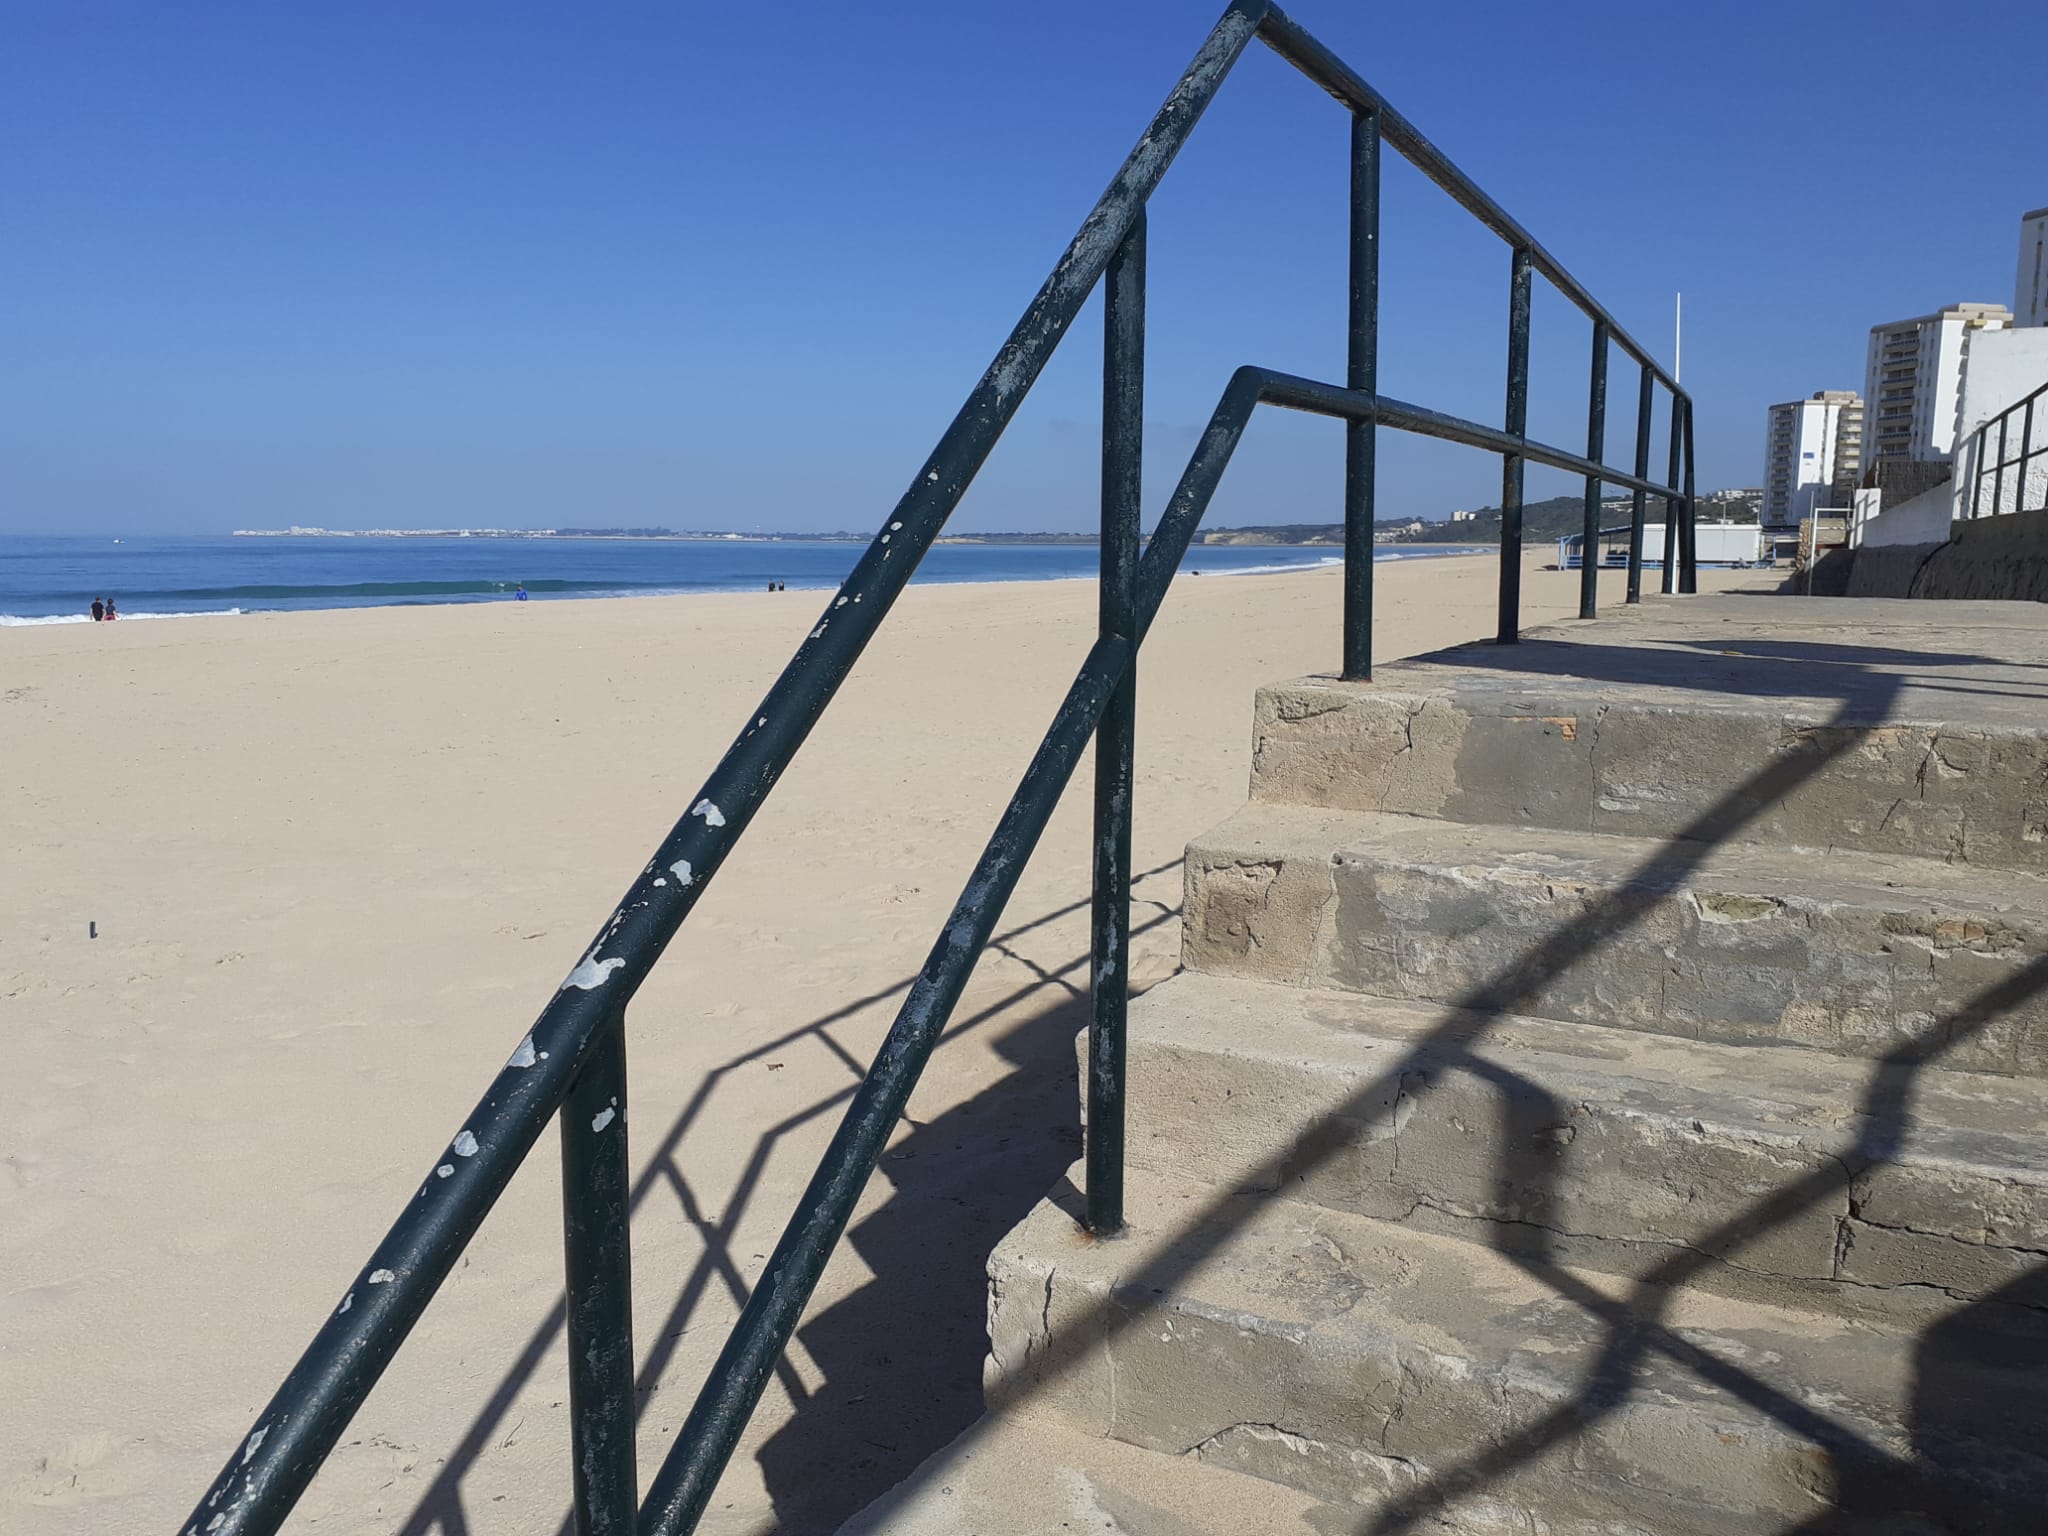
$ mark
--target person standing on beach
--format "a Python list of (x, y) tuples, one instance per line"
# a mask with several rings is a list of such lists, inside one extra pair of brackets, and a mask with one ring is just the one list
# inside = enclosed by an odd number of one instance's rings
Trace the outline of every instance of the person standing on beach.
[(517, 587), (515, 594), (516, 600), (523, 602), (529, 600), (529, 594), (522, 582)]
[(115, 600), (109, 597), (105, 600), (104, 611), (104, 619), (111, 622), (117, 618)]
[(96, 622), (103, 620), (105, 615), (105, 604), (103, 599), (96, 597), (92, 602), (90, 611), (92, 620)]

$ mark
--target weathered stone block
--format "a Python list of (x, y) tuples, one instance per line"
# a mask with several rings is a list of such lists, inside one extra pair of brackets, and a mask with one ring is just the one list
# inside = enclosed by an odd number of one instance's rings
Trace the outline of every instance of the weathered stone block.
[[(1451, 1530), (1594, 1530), (1716, 1536), (1787, 1528), (1835, 1505), (1916, 1512), (1927, 1530), (2019, 1531), (2048, 1495), (2048, 1471), (2030, 1427), (2048, 1404), (2048, 1384), (2001, 1375), (2009, 1413), (1958, 1425), (1938, 1440), (1914, 1432), (1914, 1364), (1887, 1334), (1802, 1313), (1675, 1292), (1632, 1297), (1574, 1272), (1527, 1265), (1478, 1243), (1448, 1240), (1276, 1199), (1234, 1199), (1174, 1177), (1141, 1172), (1130, 1182), (1132, 1229), (1116, 1242), (1076, 1243), (1070, 1214), (1046, 1204), (1002, 1242), (996, 1262), (1006, 1275), (1035, 1275), (1056, 1296), (1070, 1288), (1088, 1304), (1068, 1321), (1108, 1354), (1116, 1388), (1110, 1435), (1133, 1445), (1240, 1466), (1316, 1495), (1379, 1511), (1418, 1486), (1442, 1490), (1441, 1515)], [(1892, 1460), (1878, 1485), (1871, 1469), (1837, 1460), (1841, 1444), (1875, 1447)], [(1030, 1284), (1005, 1287), (1001, 1306), (1043, 1307), (1042, 1292)], [(1957, 1386), (1979, 1367), (1957, 1358)], [(1830, 1433), (1817, 1440), (1802, 1426), (1825, 1421)]]
[(1255, 710), (1254, 801), (1394, 813), (1474, 823), (1832, 850), (1845, 848), (2023, 869), (2038, 868), (2048, 825), (2048, 729), (2024, 708), (2026, 667), (1967, 657), (1982, 675), (1928, 676), (1967, 659), (1945, 656), (1917, 675), (1901, 654), (1902, 672), (1793, 669), (1764, 657), (1725, 652), (1708, 666), (1698, 650), (1604, 645), (1599, 630), (1534, 632), (1512, 651), (1471, 646), (1382, 668), (1371, 684), (1313, 677), (1263, 688)]
[(1741, 845), (1710, 850), (1647, 840), (1255, 805), (1189, 846), (1185, 963), (1208, 972), (1478, 1008), (1496, 1008), (1729, 1043), (1790, 1044), (1858, 1057), (1938, 1049), (1945, 1066), (2024, 1074), (2048, 1073), (2048, 987), (2028, 980), (2048, 958), (2048, 880), (2039, 875), (1840, 851), (1822, 861), (1802, 852)]
[(1793, 1048), (1724, 1046), (1518, 1016), (1452, 1011), (1396, 1001), (1183, 974), (1135, 1001), (1130, 1018), (1129, 1159), (1138, 1167), (1196, 1177), (1224, 1190), (1272, 1192), (1319, 1207), (1470, 1240), (1533, 1259), (1868, 1316), (1910, 1319), (1984, 1295), (2048, 1253), (2048, 1081), (1902, 1069)]

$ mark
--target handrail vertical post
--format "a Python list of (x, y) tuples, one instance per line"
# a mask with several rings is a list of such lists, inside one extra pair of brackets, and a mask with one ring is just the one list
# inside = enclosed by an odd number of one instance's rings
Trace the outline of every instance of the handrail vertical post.
[(577, 1536), (634, 1536), (638, 1500), (635, 1442), (636, 1424), (630, 1264), (630, 1170), (628, 1160), (625, 1030), (622, 1013), (605, 1026), (561, 1109), (567, 1336), (572, 1453), (572, 1498)]
[(2021, 448), (2018, 462), (2019, 484), (2016, 494), (2016, 512), (2026, 512), (2025, 495), (2029, 479), (2029, 461), (2032, 456), (2032, 432), (2037, 394), (2030, 395), (2025, 402)]
[[(1519, 639), (1519, 606), (1522, 562), (1524, 459), (1520, 454), (1504, 454), (1499, 592), (1498, 643), (1511, 644)], [(1505, 431), (1518, 438), (1526, 435), (1529, 368), (1529, 338), (1533, 272), (1531, 252), (1526, 246), (1516, 246), (1512, 254)]]
[[(1591, 619), (1597, 616), (1599, 517), (1601, 482), (1598, 476), (1588, 475), (1585, 482), (1582, 533), (1579, 618)], [(1587, 458), (1604, 463), (1604, 436), (1610, 333), (1606, 320), (1595, 320), (1593, 326), (1589, 402)]]
[(2010, 417), (2006, 414), (1999, 417), (1999, 431), (1997, 457), (1994, 469), (1994, 515), (2004, 514), (2003, 495), (2004, 472), (2007, 455), (2007, 429)]
[(1984, 475), (1982, 459), (1988, 440), (1988, 423), (1977, 430), (1971, 441), (1971, 481), (1969, 518), (1974, 521), (1981, 516), (1981, 493)]
[[(1376, 395), (1379, 264), (1380, 146), (1378, 113), (1366, 111), (1352, 113), (1347, 387)], [(1369, 681), (1372, 667), (1376, 421), (1349, 421), (1346, 425), (1345, 494), (1345, 572), (1342, 675), (1346, 680)]]
[[(1667, 596), (1678, 592), (1678, 571), (1683, 540), (1681, 521), (1683, 506), (1681, 499), (1674, 495), (1663, 497), (1665, 527), (1663, 555), (1660, 574), (1660, 591)], [(1671, 396), (1668, 429), (1667, 473), (1663, 484), (1675, 491), (1678, 487), (1681, 471), (1683, 401), (1675, 391)]]
[[(1641, 599), (1641, 592), (1647, 493), (1638, 488), (1633, 491), (1625, 602), (1636, 605)], [(1638, 481), (1647, 479), (1649, 471), (1650, 437), (1652, 428), (1655, 378), (1650, 366), (1645, 362), (1641, 371), (1633, 473)]]
[(1683, 541), (1679, 591), (1684, 594), (1697, 594), (1697, 512), (1694, 471), (1693, 401), (1688, 395), (1684, 401), (1682, 418), (1683, 422)]
[[(1136, 654), (1108, 703), (1096, 732), (1091, 942), (1092, 1011), (1088, 1056), (1085, 1158), (1087, 1226), (1098, 1236), (1114, 1233), (1124, 1225), (1125, 1092)], [(1142, 208), (1108, 266), (1105, 278), (1099, 633), (1135, 641), (1141, 528), (1146, 225)]]

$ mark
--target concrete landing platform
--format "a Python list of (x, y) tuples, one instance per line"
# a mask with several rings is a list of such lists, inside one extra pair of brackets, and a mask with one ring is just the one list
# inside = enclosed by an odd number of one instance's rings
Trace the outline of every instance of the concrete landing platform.
[(1627, 835), (1848, 848), (2026, 869), (2039, 868), (2048, 834), (2048, 605), (1723, 596), (1657, 600), (1592, 621), (1537, 628), (1514, 647), (1479, 643), (1381, 667), (1369, 684), (1314, 677), (1261, 690), (1255, 723), (1254, 800)]
[[(1867, 723), (1906, 720), (1950, 720), (1961, 726), (2039, 730), (2048, 700), (2048, 604), (2013, 602), (1926, 602), (1907, 599), (1846, 599), (1726, 594), (1646, 598), (1640, 606), (1610, 606), (1594, 621), (1567, 621), (1526, 631), (1522, 645), (1550, 653), (1544, 662), (1522, 663), (1511, 646), (1459, 647), (1438, 657), (1484, 650), (1502, 674), (1668, 687), (1689, 704), (1698, 693), (1807, 702)], [(1556, 645), (1589, 648), (1553, 675)], [(1631, 662), (1609, 654), (1616, 647), (1637, 653)], [(1422, 666), (1437, 659), (1424, 656), (1398, 666)]]

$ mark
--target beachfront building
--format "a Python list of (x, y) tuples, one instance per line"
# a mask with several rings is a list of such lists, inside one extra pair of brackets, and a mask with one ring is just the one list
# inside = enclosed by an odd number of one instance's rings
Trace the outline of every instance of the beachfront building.
[(1863, 398), (1854, 392), (1840, 392), (1849, 398), (1839, 406), (1834, 435), (1834, 461), (1831, 468), (1829, 505), (1836, 507), (1846, 506), (1860, 476), (1864, 458), (1864, 421), (1866, 410)]
[(1818, 391), (1810, 398), (1769, 407), (1761, 523), (1767, 527), (1789, 527), (1802, 522), (1822, 508), (1846, 505), (1862, 467), (1864, 403), (1854, 391)]
[(2015, 325), (2021, 327), (2048, 327), (2048, 206), (2023, 214), (2013, 310)]
[(1945, 460), (1953, 452), (1959, 398), (1971, 343), (1978, 334), (2008, 329), (2014, 317), (2003, 304), (1958, 302), (1932, 314), (1872, 327), (1869, 338), (1864, 395), (1866, 416), (1863, 455), (1868, 464), (1890, 459)]

